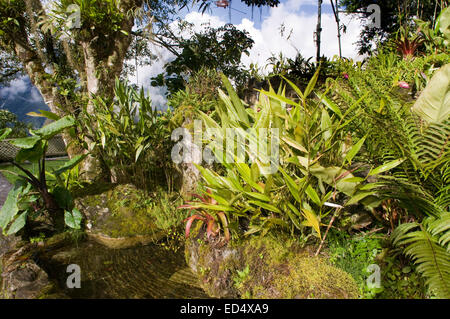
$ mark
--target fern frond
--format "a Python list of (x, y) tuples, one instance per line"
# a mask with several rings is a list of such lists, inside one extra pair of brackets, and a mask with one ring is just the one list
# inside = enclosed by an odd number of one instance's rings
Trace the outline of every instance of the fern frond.
[(445, 248), (447, 246), (446, 250), (450, 253), (450, 212), (444, 212), (437, 218), (433, 218), (429, 220), (427, 227), (433, 236), (435, 236), (440, 239), (438, 240), (439, 244)]
[(417, 270), (426, 278), (426, 282), (430, 289), (440, 298), (450, 298), (450, 253), (440, 246), (438, 240), (423, 225), (416, 223), (408, 223), (399, 226), (392, 234), (393, 244), (396, 246), (405, 246), (404, 251), (406, 255), (411, 257), (418, 266)]

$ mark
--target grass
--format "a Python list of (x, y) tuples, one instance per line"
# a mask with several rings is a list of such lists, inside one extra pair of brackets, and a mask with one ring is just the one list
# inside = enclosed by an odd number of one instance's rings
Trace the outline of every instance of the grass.
[[(20, 178), (16, 174), (23, 174), (18, 168), (12, 165), (0, 165), (0, 172), (10, 183), (14, 185), (14, 183)], [(56, 160), (46, 160), (46, 171), (51, 172), (57, 169), (63, 165), (68, 159), (58, 159)], [(30, 163), (28, 164), (24, 164), (23, 167), (29, 170), (36, 176), (38, 169), (38, 163)], [(8, 173), (8, 171), (13, 173)]]

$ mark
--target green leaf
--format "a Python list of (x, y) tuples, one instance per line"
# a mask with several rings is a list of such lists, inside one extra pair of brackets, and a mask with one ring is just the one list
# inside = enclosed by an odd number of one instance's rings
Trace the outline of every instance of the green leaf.
[(360, 150), (364, 143), (366, 139), (366, 137), (364, 137), (361, 139), (354, 145), (352, 147), (346, 155), (345, 158), (348, 162), (350, 165), (353, 159)]
[(135, 162), (137, 162), (142, 151), (143, 151), (144, 145), (140, 145), (137, 150), (136, 153), (135, 158)]
[(70, 127), (74, 125), (75, 123), (75, 119), (71, 116), (66, 116), (62, 118), (43, 127), (35, 132), (38, 135), (47, 140), (60, 133), (65, 129)]
[(25, 212), (18, 216), (16, 219), (9, 228), (7, 234), (8, 236), (16, 233), (22, 229), (25, 226), (27, 218), (28, 212), (29, 211), (25, 211)]
[(314, 89), (316, 85), (320, 72), (320, 67), (319, 67), (309, 82), (305, 90), (304, 95), (304, 99), (307, 99), (310, 94)]
[(272, 200), (269, 197), (263, 194), (258, 193), (254, 192), (245, 192), (245, 194), (249, 195), (249, 196), (262, 201), (266, 202), (270, 202)]
[(248, 201), (249, 204), (253, 204), (255, 205), (263, 208), (270, 211), (281, 214), (282, 213), (281, 210), (274, 206), (270, 204), (265, 203), (260, 201), (256, 201), (256, 200), (254, 201)]
[(343, 117), (342, 113), (337, 105), (330, 99), (324, 95), (322, 94), (316, 93), (316, 94), (323, 104), (326, 106), (341, 118)]
[(292, 139), (291, 139), (288, 137), (282, 137), (281, 139), (289, 145), (302, 152), (307, 153), (307, 149)]
[(395, 160), (382, 165), (373, 170), (370, 171), (368, 175), (370, 176), (377, 175), (390, 170), (398, 166), (403, 163), (406, 159), (404, 158), (396, 160)]
[(7, 128), (1, 131), (0, 132), (0, 141), (1, 141), (8, 137), (9, 135), (12, 131), (12, 129), (11, 128)]
[(320, 198), (317, 193), (310, 184), (309, 186), (308, 184), (307, 190), (306, 188), (306, 193), (308, 196), (316, 205), (321, 206), (322, 203), (321, 202)]
[(34, 117), (43, 117), (56, 121), (60, 119), (60, 116), (52, 112), (41, 110), (38, 111), (41, 113), (31, 112), (27, 113), (26, 115)]
[(70, 191), (65, 188), (58, 186), (53, 190), (52, 194), (54, 197), (59, 206), (60, 207), (66, 209), (70, 209), (73, 204), (73, 199), (71, 194)]
[(18, 206), (18, 197), (22, 190), (21, 186), (18, 188), (14, 188), (9, 192), (6, 200), (1, 210), (0, 211), (0, 228), (2, 228), (4, 234), (8, 224), (9, 224), (19, 211)]
[(21, 149), (17, 154), (15, 159), (17, 163), (22, 163), (25, 161), (36, 162), (40, 160), (43, 156), (44, 155), (45, 143), (41, 140), (40, 140), (30, 149)]
[(346, 202), (345, 206), (349, 206), (357, 203), (363, 199), (371, 195), (373, 195), (377, 193), (375, 192), (361, 192), (363, 193), (358, 193), (354, 196), (348, 201)]
[(83, 155), (78, 155), (66, 162), (53, 173), (56, 175), (60, 175), (65, 172), (72, 169), (85, 159), (87, 156), (87, 154), (81, 154)]
[(246, 125), (250, 125), (248, 115), (242, 102), (233, 88), (230, 82), (226, 76), (222, 73), (221, 72), (221, 77), (224, 85), (230, 97), (234, 107), (238, 114), (241, 121), (245, 123)]
[(75, 229), (80, 229), (81, 227), (81, 221), (83, 217), (83, 216), (80, 211), (74, 208), (72, 211), (73, 212), (65, 211), (65, 224), (69, 227)]
[(301, 199), (299, 194), (299, 190), (298, 186), (290, 176), (286, 174), (286, 172), (280, 167), (279, 169), (281, 173), (282, 173), (287, 185), (290, 192), (294, 198), (297, 202), (301, 203)]
[(36, 144), (36, 143), (40, 141), (42, 139), (38, 136), (30, 136), (32, 137), (20, 138), (14, 139), (8, 142), (11, 144), (19, 148), (24, 149), (29, 149), (33, 148)]
[(449, 119), (450, 113), (450, 65), (449, 63), (436, 72), (412, 108), (413, 111), (420, 115), (423, 119), (429, 123), (441, 123)]

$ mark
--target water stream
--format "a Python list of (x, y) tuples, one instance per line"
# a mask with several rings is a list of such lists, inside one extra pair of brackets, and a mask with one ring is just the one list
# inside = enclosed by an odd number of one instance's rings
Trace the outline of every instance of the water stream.
[[(63, 293), (72, 298), (94, 299), (101, 298), (113, 298), (117, 299), (128, 298), (187, 298), (191, 299), (208, 297), (199, 286), (197, 278), (187, 266), (184, 259), (183, 248), (176, 252), (168, 250), (156, 244), (125, 249), (110, 249), (91, 241), (81, 243), (76, 247), (61, 249), (40, 257), (40, 262), (51, 278), (56, 279)], [(78, 264), (81, 269), (81, 289), (68, 289), (66, 283), (67, 277), (71, 274), (66, 272), (69, 264)]]

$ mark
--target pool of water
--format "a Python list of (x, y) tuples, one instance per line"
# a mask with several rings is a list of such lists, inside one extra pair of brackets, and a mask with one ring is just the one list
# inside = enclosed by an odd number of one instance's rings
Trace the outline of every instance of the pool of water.
[[(63, 293), (72, 298), (95, 299), (103, 298), (130, 299), (175, 298), (182, 299), (209, 298), (199, 286), (197, 278), (187, 266), (184, 257), (183, 248), (175, 252), (164, 248), (156, 244), (125, 249), (110, 249), (91, 241), (81, 242), (77, 247), (66, 248), (51, 252), (39, 257), (39, 263), (47, 272), (51, 278), (56, 279)], [(81, 288), (69, 289), (66, 284), (67, 278), (70, 274), (66, 270), (69, 264), (75, 264), (81, 267)]]

